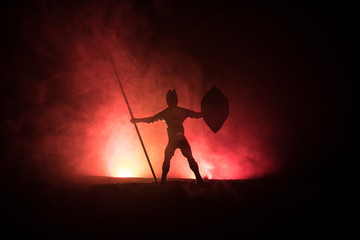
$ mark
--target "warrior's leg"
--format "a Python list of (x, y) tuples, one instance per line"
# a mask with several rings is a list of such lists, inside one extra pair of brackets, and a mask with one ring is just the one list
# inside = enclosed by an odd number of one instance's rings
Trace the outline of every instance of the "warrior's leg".
[(197, 181), (198, 183), (202, 183), (203, 181), (201, 176), (199, 172), (198, 164), (197, 163), (193, 157), (190, 145), (189, 144), (187, 141), (188, 140), (185, 140), (180, 149), (183, 155), (187, 158), (189, 165), (191, 169), (194, 173)]
[(161, 183), (165, 183), (166, 182), (166, 178), (170, 168), (170, 161), (173, 156), (175, 151), (175, 147), (171, 146), (173, 145), (169, 143), (166, 148), (165, 151), (165, 158), (162, 167), (162, 174)]

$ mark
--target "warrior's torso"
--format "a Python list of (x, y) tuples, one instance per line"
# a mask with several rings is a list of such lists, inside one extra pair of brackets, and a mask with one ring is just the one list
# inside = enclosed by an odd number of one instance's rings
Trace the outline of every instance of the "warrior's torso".
[(183, 123), (188, 116), (187, 111), (188, 110), (180, 107), (171, 107), (173, 108), (168, 108), (163, 111), (164, 117), (163, 116), (163, 120), (167, 125), (167, 130), (169, 138), (169, 139), (175, 137), (184, 136), (184, 130)]
[(173, 106), (175, 107), (169, 107), (165, 109), (157, 114), (153, 116), (154, 120), (162, 120), (166, 123), (168, 128), (167, 129), (169, 140), (175, 139), (174, 140), (184, 136), (184, 130), (183, 123), (187, 117), (199, 118), (201, 113), (197, 113), (191, 110), (183, 108), (178, 106)]

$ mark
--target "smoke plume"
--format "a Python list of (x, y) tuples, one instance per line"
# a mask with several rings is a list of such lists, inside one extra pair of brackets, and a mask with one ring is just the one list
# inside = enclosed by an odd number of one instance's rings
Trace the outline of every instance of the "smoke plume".
[[(230, 101), (230, 114), (222, 129), (216, 134), (212, 133), (203, 120), (189, 119), (185, 121), (185, 132), (202, 175), (209, 178), (232, 179), (244, 179), (273, 174), (291, 166), (298, 167), (300, 160), (293, 164), (286, 163), (287, 159), (306, 157), (314, 145), (322, 149), (328, 148), (328, 142), (321, 141), (327, 133), (333, 129), (337, 120), (324, 121), (341, 108), (338, 98), (333, 98), (336, 88), (332, 82), (334, 78), (327, 70), (322, 61), (323, 52), (309, 55), (319, 50), (311, 48), (317, 45), (296, 31), (288, 33), (289, 25), (282, 19), (291, 17), (262, 11), (258, 12), (242, 10), (241, 16), (231, 12), (227, 15), (213, 10), (199, 11), (200, 7), (188, 8), (177, 2), (164, 3), (157, 1), (147, 3), (127, 1), (35, 1), (9, 6), (9, 12), (4, 18), (13, 20), (5, 29), (5, 54), (6, 60), (3, 81), (7, 89), (3, 94), (5, 106), (3, 122), (3, 135), (7, 138), (5, 148), (6, 166), (19, 176), (34, 176), (43, 179), (53, 179), (79, 174), (115, 176), (152, 177), (138, 140), (125, 103), (118, 86), (108, 54), (112, 56), (135, 117), (145, 117), (150, 116), (166, 108), (165, 95), (168, 89), (177, 89), (180, 106), (199, 111), (202, 96), (214, 85), (221, 89)], [(157, 176), (161, 176), (161, 167), (167, 142), (166, 126), (162, 121), (151, 124), (138, 124)], [(176, 151), (171, 163), (169, 177), (194, 177), (181, 151)], [(313, 64), (318, 64), (317, 71), (313, 70)]]

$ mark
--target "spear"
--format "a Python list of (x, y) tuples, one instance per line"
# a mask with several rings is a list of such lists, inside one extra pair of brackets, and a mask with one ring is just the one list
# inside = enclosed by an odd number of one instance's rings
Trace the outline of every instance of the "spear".
[[(123, 87), (121, 82), (116, 68), (112, 57), (108, 48), (109, 47), (106, 47), (108, 56), (113, 67), (118, 84), (120, 88), (126, 104), (131, 117), (132, 118), (134, 118), (130, 105), (127, 98)], [(143, 141), (139, 130), (136, 123), (134, 121), (134, 126), (139, 139), (145, 155), (150, 168), (154, 179), (157, 184), (157, 179), (155, 174), (150, 160), (146, 149)]]

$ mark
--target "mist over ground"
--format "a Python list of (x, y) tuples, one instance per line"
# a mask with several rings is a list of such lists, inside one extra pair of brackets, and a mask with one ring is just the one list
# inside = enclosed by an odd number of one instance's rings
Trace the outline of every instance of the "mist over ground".
[[(203, 176), (212, 179), (246, 179), (278, 174), (320, 176), (335, 176), (340, 159), (344, 153), (348, 123), (350, 81), (348, 43), (354, 25), (351, 14), (344, 10), (312, 10), (302, 11), (294, 9), (251, 9), (238, 5), (202, 1), (195, 3), (188, 1), (19, 1), (5, 6), (1, 17), (2, 47), (1, 93), (2, 103), (2, 136), (4, 140), (3, 176), (22, 182), (33, 180), (43, 182), (57, 182), (78, 175), (152, 177), (133, 127), (109, 60), (107, 48), (113, 58), (135, 116), (140, 117), (150, 116), (166, 108), (165, 95), (168, 89), (177, 89), (180, 106), (199, 111), (201, 98), (213, 85), (219, 87), (229, 99), (230, 114), (222, 129), (216, 134), (212, 133), (202, 120), (188, 119), (185, 123), (185, 132)], [(167, 143), (166, 126), (161, 121), (151, 124), (138, 124), (157, 176), (160, 176), (164, 149)], [(186, 159), (177, 151), (172, 161), (169, 177), (193, 178)]]

